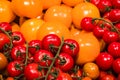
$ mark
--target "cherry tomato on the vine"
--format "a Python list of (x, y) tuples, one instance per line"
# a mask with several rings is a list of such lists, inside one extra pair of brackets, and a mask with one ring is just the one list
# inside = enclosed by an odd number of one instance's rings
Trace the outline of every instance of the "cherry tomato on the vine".
[[(0, 22), (0, 28), (1, 28), (6, 31), (8, 32), (13, 30), (12, 29), (11, 25), (7, 22)], [(1, 29), (0, 32), (2, 32)]]
[(118, 58), (114, 60), (112, 66), (113, 69), (115, 73), (120, 74), (120, 58)]

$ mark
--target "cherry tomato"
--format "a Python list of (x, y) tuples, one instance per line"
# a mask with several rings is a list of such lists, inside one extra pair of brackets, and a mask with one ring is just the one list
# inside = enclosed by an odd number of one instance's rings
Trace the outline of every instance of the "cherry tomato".
[(73, 59), (69, 54), (65, 53), (60, 53), (59, 58), (57, 58), (55, 62), (55, 66), (59, 68), (63, 71), (68, 71), (72, 69), (74, 65), (74, 60)]
[(118, 0), (113, 0), (115, 1), (111, 0), (111, 2), (114, 8), (116, 8), (120, 9), (120, 1)]
[(5, 34), (4, 33), (0, 33), (0, 51), (3, 50), (7, 50), (8, 47), (5, 47), (8, 45), (9, 47), (10, 41), (9, 37)]
[(32, 80), (42, 77), (42, 71), (44, 70), (41, 70), (39, 65), (36, 63), (31, 63), (27, 65), (24, 70), (24, 75), (27, 80)]
[(108, 74), (104, 76), (103, 76), (101, 80), (116, 80), (115, 76), (111, 75), (113, 74)]
[[(0, 24), (0, 28), (1, 28), (5, 31), (10, 32), (8, 31), (12, 31), (12, 29), (11, 25), (7, 22), (1, 22)], [(1, 30), (0, 32), (2, 32)]]
[(8, 62), (7, 58), (4, 54), (0, 52), (0, 70), (1, 70), (5, 69), (8, 64)]
[(50, 52), (46, 50), (40, 50), (36, 52), (33, 57), (34, 57), (34, 62), (38, 63), (42, 66), (50, 66), (50, 65), (52, 61), (51, 59), (53, 58), (53, 54)]
[(17, 45), (19, 46), (14, 46), (11, 51), (10, 55), (11, 55), (12, 60), (24, 61), (25, 60), (26, 52), (26, 47), (22, 45)]
[(118, 42), (113, 42), (108, 45), (108, 50), (109, 54), (110, 54), (115, 58), (119, 58), (120, 56), (120, 43)]
[(9, 63), (7, 67), (7, 71), (9, 75), (9, 76), (14, 77), (16, 77), (20, 75), (21, 73), (22, 75), (23, 69), (22, 71), (23, 67), (22, 65), (21, 67), (21, 63), (18, 61), (13, 61)]
[(47, 50), (53, 53), (57, 53), (58, 47), (59, 47), (61, 43), (61, 39), (55, 34), (49, 34), (45, 36), (44, 36), (42, 40), (42, 45), (43, 49)]
[(25, 43), (25, 39), (22, 33), (18, 31), (14, 31), (13, 33), (12, 31), (12, 38), (13, 40), (12, 41), (14, 46), (20, 45), (24, 45)]
[(73, 57), (74, 57), (78, 54), (80, 47), (79, 49), (79, 45), (78, 42), (73, 39), (65, 39), (64, 41), (64, 45), (62, 47), (61, 52), (63, 52), (67, 53)]
[(107, 71), (101, 70), (100, 69), (100, 73), (98, 79), (99, 80), (101, 80), (104, 76), (108, 74)]
[(120, 74), (120, 58), (118, 58), (114, 60), (112, 66), (113, 69), (115, 73)]
[(114, 59), (109, 53), (105, 52), (101, 52), (97, 57), (96, 59), (96, 63), (100, 69), (105, 70), (106, 70), (110, 69), (114, 60)]
[(42, 49), (42, 41), (40, 40), (35, 39), (37, 40), (32, 40), (28, 43), (29, 45), (29, 49), (28, 49), (30, 53), (34, 55), (38, 50)]
[(90, 2), (97, 6), (99, 4), (100, 0), (90, 0)]

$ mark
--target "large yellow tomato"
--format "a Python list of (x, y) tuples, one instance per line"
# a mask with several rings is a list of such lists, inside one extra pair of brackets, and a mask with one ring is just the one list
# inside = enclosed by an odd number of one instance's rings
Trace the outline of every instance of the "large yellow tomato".
[(28, 42), (34, 39), (36, 39), (37, 30), (39, 29), (44, 22), (43, 20), (39, 19), (38, 19), (34, 18), (36, 19), (31, 19), (27, 20), (22, 24), (20, 28), (20, 33), (21, 31), (24, 36), (27, 42), (28, 40)]
[(12, 0), (12, 3), (11, 1), (13, 11), (19, 16), (27, 17), (30, 18), (34, 18), (41, 15), (42, 13), (43, 8), (41, 0)]
[(81, 3), (75, 6), (72, 11), (72, 15), (73, 23), (76, 25), (74, 26), (80, 29), (81, 28), (80, 25), (82, 19), (87, 16), (88, 17), (99, 18), (100, 17), (100, 13), (98, 9), (94, 4), (88, 2), (85, 2)]
[(92, 32), (81, 31), (78, 35), (74, 35), (73, 38), (78, 42), (80, 46), (80, 50), (78, 54), (76, 59), (76, 63), (79, 65), (82, 65), (88, 62), (90, 62), (94, 61), (100, 52), (100, 46), (99, 42), (95, 36), (94, 36)]
[(48, 34), (55, 34), (59, 36), (61, 38), (62, 37), (66, 38), (70, 38), (70, 33), (68, 29), (64, 24), (57, 22), (45, 22), (39, 29), (37, 33), (37, 39), (38, 39), (42, 40), (44, 36), (46, 36)]
[(6, 0), (7, 1), (3, 0), (0, 0), (0, 22), (12, 22), (14, 20), (15, 16), (15, 15), (12, 11), (11, 7), (10, 2)]
[(44, 20), (47, 21), (58, 21), (66, 25), (66, 27), (68, 27), (69, 28), (72, 22), (71, 10), (73, 10), (69, 7), (64, 5), (59, 6), (57, 5), (58, 6), (53, 6), (47, 9), (46, 13), (44, 15)]

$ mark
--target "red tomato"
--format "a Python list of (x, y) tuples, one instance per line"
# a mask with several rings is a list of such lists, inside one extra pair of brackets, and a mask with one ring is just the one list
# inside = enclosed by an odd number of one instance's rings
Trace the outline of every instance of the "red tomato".
[(103, 76), (101, 80), (117, 80), (114, 78), (116, 77), (110, 74), (106, 74), (108, 75)]
[(65, 53), (60, 53), (59, 57), (60, 58), (56, 59), (55, 64), (55, 66), (59, 68), (63, 71), (67, 71), (71, 70), (74, 65), (74, 60), (73, 59), (69, 54)]
[(120, 74), (120, 58), (118, 58), (114, 60), (113, 63), (112, 67), (113, 67), (114, 72)]
[(120, 9), (120, 1), (118, 0), (111, 0), (111, 2), (114, 8), (116, 8)]
[(34, 57), (34, 62), (38, 63), (42, 66), (50, 66), (50, 65), (52, 61), (51, 59), (53, 58), (53, 54), (50, 52), (46, 50), (40, 50), (36, 52), (33, 57)]
[(113, 58), (109, 53), (105, 52), (101, 52), (96, 59), (96, 63), (100, 69), (105, 70), (106, 70), (110, 69), (114, 60)]
[[(0, 24), (0, 28), (1, 28), (6, 31), (12, 31), (12, 29), (11, 25), (7, 22), (1, 22)], [(2, 32), (1, 29), (0, 32)]]

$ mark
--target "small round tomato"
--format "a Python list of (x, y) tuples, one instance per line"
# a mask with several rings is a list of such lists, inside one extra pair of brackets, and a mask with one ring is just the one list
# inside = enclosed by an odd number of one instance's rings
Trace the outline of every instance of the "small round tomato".
[(73, 57), (74, 57), (78, 54), (80, 47), (79, 49), (79, 45), (78, 42), (73, 39), (65, 39), (64, 41), (64, 45), (62, 47), (61, 52), (64, 52), (69, 54)]
[(106, 74), (108, 75), (103, 76), (101, 80), (116, 80), (115, 76), (111, 74)]
[(13, 61), (9, 63), (7, 67), (7, 71), (9, 75), (9, 76), (14, 77), (16, 77), (20, 75), (23, 71), (22, 69), (24, 68), (21, 66), (21, 62), (17, 61)]
[[(1, 22), (0, 24), (0, 28), (1, 28), (5, 31), (10, 32), (8, 31), (12, 31), (12, 29), (11, 25), (7, 22)], [(2, 32), (1, 30), (0, 32)]]
[(115, 73), (120, 74), (120, 58), (118, 58), (114, 60), (112, 66), (113, 69)]
[(72, 69), (74, 65), (74, 60), (73, 59), (69, 54), (65, 53), (60, 53), (59, 57), (57, 58), (55, 62), (55, 66), (59, 68), (63, 71), (68, 71)]
[(24, 75), (27, 80), (34, 80), (38, 78), (42, 77), (42, 73), (43, 69), (42, 71), (40, 67), (37, 63), (31, 63), (27, 65), (24, 70)]
[(51, 59), (53, 58), (53, 54), (50, 52), (46, 50), (42, 50), (42, 49), (38, 51), (34, 54), (33, 59), (34, 57), (34, 62), (38, 63), (42, 66), (50, 66), (50, 65), (52, 61)]
[(97, 57), (96, 59), (96, 63), (99, 67), (99, 68), (103, 70), (107, 70), (111, 68), (112, 66), (112, 62), (113, 64), (114, 59), (109, 53), (105, 52), (101, 52)]
[(120, 1), (118, 0), (111, 0), (111, 2), (114, 8), (116, 8), (120, 9)]
[(42, 40), (42, 45), (43, 49), (47, 50), (53, 53), (57, 53), (57, 51), (61, 43), (61, 39), (55, 34), (49, 34), (45, 36), (44, 36)]
[(8, 64), (8, 62), (7, 58), (4, 54), (0, 52), (0, 70), (1, 70), (5, 69)]

